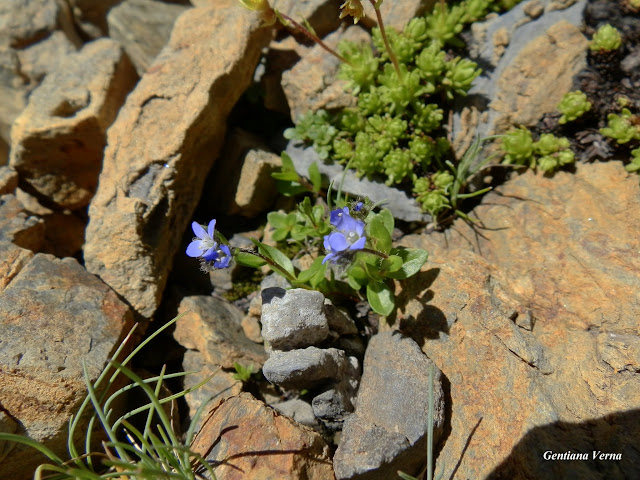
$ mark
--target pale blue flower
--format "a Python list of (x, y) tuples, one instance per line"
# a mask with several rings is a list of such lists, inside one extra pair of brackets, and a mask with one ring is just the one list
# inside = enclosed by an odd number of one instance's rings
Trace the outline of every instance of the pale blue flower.
[(323, 260), (323, 264), (332, 258), (335, 261), (338, 257), (364, 248), (366, 241), (364, 234), (364, 222), (353, 218), (349, 214), (348, 207), (343, 207), (345, 208), (332, 211), (330, 215), (330, 223), (336, 227), (336, 231), (324, 237), (324, 248), (330, 252)]
[(191, 243), (187, 246), (186, 254), (191, 257), (201, 257), (207, 261), (211, 261), (217, 259), (216, 250), (218, 245), (214, 238), (216, 220), (214, 219), (210, 221), (206, 232), (202, 226), (196, 222), (191, 223), (193, 231), (196, 236)]

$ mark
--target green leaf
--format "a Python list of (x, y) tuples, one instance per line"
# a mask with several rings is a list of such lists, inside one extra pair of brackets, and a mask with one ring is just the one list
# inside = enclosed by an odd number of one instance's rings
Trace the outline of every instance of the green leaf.
[(395, 295), (385, 283), (381, 282), (375, 282), (367, 284), (367, 299), (372, 309), (377, 313), (384, 316), (390, 315), (395, 307)]
[(403, 263), (402, 267), (398, 270), (387, 274), (388, 277), (396, 279), (405, 279), (419, 272), (421, 268), (428, 259), (428, 253), (426, 250), (400, 247), (402, 248), (395, 249), (392, 253), (398, 256), (402, 259)]
[(263, 243), (258, 242), (258, 247), (260, 252), (269, 258), (279, 266), (293, 277), (295, 277), (294, 269), (292, 264), (290, 260), (286, 255), (276, 248), (270, 246)]
[(255, 255), (245, 252), (240, 252), (235, 255), (235, 260), (237, 264), (245, 266), (254, 268), (258, 268), (266, 264), (266, 261), (259, 257)]
[(379, 214), (373, 217), (367, 224), (367, 238), (371, 241), (373, 248), (382, 252), (388, 254), (392, 245), (392, 241), (390, 233), (385, 224), (384, 218)]
[(322, 184), (322, 180), (319, 168), (316, 162), (312, 162), (308, 170), (309, 175), (309, 179), (313, 187), (313, 192), (317, 193), (321, 190)]
[(396, 271), (400, 269), (404, 263), (402, 258), (396, 255), (392, 255), (382, 261), (381, 266), (381, 270), (391, 273)]
[(393, 235), (394, 223), (394, 218), (392, 214), (389, 210), (385, 208), (378, 213), (379, 217), (382, 218), (384, 224), (389, 233), (389, 235)]
[(282, 167), (282, 171), (285, 172), (296, 172), (294, 165), (294, 164), (291, 158), (286, 152), (282, 152), (281, 155)]
[(324, 276), (326, 269), (326, 264), (322, 264), (323, 257), (319, 257), (314, 260), (311, 266), (307, 269), (301, 272), (298, 277), (298, 281), (304, 283), (309, 282), (313, 279), (314, 281), (319, 275), (320, 279), (318, 283)]
[(348, 272), (347, 281), (352, 288), (358, 290), (369, 282), (369, 277), (366, 272), (361, 266), (357, 265), (353, 265)]

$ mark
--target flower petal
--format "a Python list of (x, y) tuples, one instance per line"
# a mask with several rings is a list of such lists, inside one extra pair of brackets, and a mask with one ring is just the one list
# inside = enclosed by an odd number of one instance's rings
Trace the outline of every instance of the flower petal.
[(322, 262), (323, 265), (332, 258), (336, 256), (335, 255), (334, 253), (328, 253), (330, 254), (326, 255)]
[(333, 210), (330, 214), (330, 223), (335, 226), (340, 222), (344, 215), (348, 216), (349, 212), (348, 207), (343, 207), (345, 208)]
[(210, 248), (205, 252), (201, 255), (207, 261), (212, 261), (218, 258), (218, 253), (216, 249), (217, 246), (214, 243), (214, 246)]
[(220, 247), (220, 249), (224, 252), (226, 256), (230, 256), (231, 254), (229, 247), (227, 245), (221, 244)]
[(337, 253), (341, 252), (345, 250), (350, 246), (347, 240), (343, 234), (339, 232), (334, 232), (329, 235), (328, 240), (329, 244), (331, 248), (331, 253)]
[(366, 241), (366, 237), (361, 237), (348, 248), (351, 250), (360, 250), (364, 248)]
[(213, 239), (215, 230), (216, 220), (217, 219), (213, 219), (209, 222), (207, 232), (209, 237)]
[(191, 242), (188, 246), (186, 250), (186, 254), (191, 257), (199, 257), (202, 255), (201, 242), (200, 240), (196, 240)]
[(197, 237), (201, 239), (205, 239), (208, 238), (207, 232), (204, 229), (200, 224), (194, 221), (193, 223), (192, 221), (192, 228), (194, 233)]

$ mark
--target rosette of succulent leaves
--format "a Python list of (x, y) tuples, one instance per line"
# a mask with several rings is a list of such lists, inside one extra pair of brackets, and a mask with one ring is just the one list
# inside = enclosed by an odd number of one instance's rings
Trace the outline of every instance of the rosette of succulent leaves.
[[(285, 138), (301, 140), (312, 145), (322, 160), (348, 164), (358, 175), (383, 179), (386, 184), (412, 192), (424, 210), (437, 220), (439, 216), (448, 215), (457, 209), (471, 171), (458, 168), (461, 159), (456, 159), (444, 127), (455, 97), (466, 95), (473, 81), (481, 72), (476, 63), (457, 54), (464, 45), (458, 35), (466, 25), (484, 17), (488, 12), (510, 8), (519, 1), (464, 0), (456, 3), (438, 3), (428, 15), (412, 19), (402, 32), (384, 27), (378, 14), (379, 26), (373, 29), (373, 45), (343, 41), (338, 46), (339, 55), (345, 60), (341, 65), (339, 75), (348, 82), (348, 88), (356, 98), (356, 107), (330, 113), (322, 110), (308, 112), (297, 120), (296, 126), (285, 131)], [(459, 196), (452, 198), (455, 181), (462, 182), (456, 189)]]

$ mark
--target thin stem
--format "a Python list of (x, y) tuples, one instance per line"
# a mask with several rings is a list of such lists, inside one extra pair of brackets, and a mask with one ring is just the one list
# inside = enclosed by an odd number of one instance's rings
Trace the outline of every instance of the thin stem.
[(322, 48), (329, 53), (337, 58), (342, 62), (352, 66), (354, 65), (351, 62), (341, 55), (336, 51), (323, 42), (319, 37), (289, 16), (278, 11), (278, 15), (291, 24), (293, 28), (307, 37), (316, 43)]
[(387, 255), (382, 252), (368, 248), (364, 248), (359, 251), (361, 251), (367, 253), (373, 254), (378, 256), (384, 259), (388, 259), (388, 255)]
[(384, 25), (379, 7), (377, 4), (376, 0), (369, 0), (375, 10), (378, 24), (385, 47), (392, 62), (399, 79), (401, 82), (403, 79), (403, 75), (400, 69), (399, 63), (392, 49), (388, 39)]

